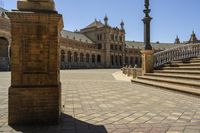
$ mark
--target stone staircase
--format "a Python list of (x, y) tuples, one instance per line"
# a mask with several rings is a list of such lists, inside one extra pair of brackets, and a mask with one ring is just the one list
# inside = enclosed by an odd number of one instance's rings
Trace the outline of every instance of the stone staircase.
[(132, 82), (137, 83), (148, 85), (156, 87), (169, 89), (171, 90), (178, 91), (191, 94), (200, 96), (200, 58), (190, 58), (190, 59), (178, 61), (173, 61), (170, 63), (164, 65), (153, 71), (155, 72), (151, 73), (148, 73), (143, 76), (140, 76), (135, 79), (132, 80)]

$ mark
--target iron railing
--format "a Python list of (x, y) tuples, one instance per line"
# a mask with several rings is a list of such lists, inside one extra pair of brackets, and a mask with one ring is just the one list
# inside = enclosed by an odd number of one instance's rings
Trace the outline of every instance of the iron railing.
[(200, 56), (200, 43), (195, 43), (197, 44), (188, 44), (180, 46), (165, 50), (166, 51), (162, 51), (154, 54), (154, 66), (155, 68), (163, 65), (172, 61), (186, 59), (188, 58)]

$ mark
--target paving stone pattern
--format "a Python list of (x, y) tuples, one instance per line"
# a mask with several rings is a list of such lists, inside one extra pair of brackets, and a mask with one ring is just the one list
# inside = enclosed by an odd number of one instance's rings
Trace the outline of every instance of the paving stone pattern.
[(34, 125), (28, 126), (19, 126), (11, 127), (7, 125), (8, 109), (8, 89), (10, 82), (10, 73), (0, 73), (0, 132), (10, 133), (21, 133), (19, 132), (28, 133), (183, 133), (200, 133), (200, 98), (198, 97), (177, 92), (159, 89), (146, 86), (138, 85), (125, 81), (117, 81), (111, 74), (119, 70), (70, 70), (61, 72), (62, 90), (62, 105), (63, 112), (60, 124), (50, 126), (44, 125), (38, 126)]

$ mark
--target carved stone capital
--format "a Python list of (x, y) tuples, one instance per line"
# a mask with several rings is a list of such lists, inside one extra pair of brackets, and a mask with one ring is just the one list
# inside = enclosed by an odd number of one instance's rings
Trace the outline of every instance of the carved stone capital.
[(17, 3), (17, 7), (19, 10), (26, 11), (55, 11), (55, 4), (53, 0), (18, 0)]

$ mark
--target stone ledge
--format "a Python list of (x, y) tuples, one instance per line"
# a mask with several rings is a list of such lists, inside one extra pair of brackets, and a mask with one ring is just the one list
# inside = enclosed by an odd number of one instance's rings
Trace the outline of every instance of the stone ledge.
[(40, 11), (55, 11), (55, 5), (53, 1), (49, 2), (42, 1), (42, 3), (40, 0), (40, 2), (24, 1), (17, 1), (17, 7), (19, 10), (26, 11), (37, 11), (35, 10)]

